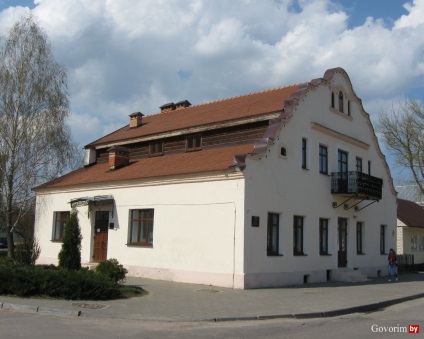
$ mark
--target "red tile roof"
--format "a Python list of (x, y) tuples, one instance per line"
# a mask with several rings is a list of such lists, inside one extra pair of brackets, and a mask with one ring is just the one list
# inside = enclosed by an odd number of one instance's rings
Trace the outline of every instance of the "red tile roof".
[(299, 89), (299, 85), (291, 85), (293, 86), (282, 87), (260, 92), (244, 95), (193, 106), (178, 110), (155, 114), (143, 117), (143, 122), (141, 126), (132, 129), (128, 125), (87, 145), (92, 146), (147, 136), (155, 134), (179, 130), (193, 127), (214, 124), (220, 122), (236, 120), (281, 111), (284, 105), (284, 100), (289, 99), (294, 92)]
[[(143, 117), (143, 122), (141, 126), (132, 128), (128, 125), (110, 134), (95, 141), (87, 146), (99, 146), (117, 142), (124, 142), (147, 136), (201, 126), (211, 126), (217, 123), (241, 120), (268, 114), (281, 112), (285, 101), (290, 99), (295, 92), (299, 89), (301, 85), (292, 85), (207, 103), (176, 110)], [(74, 171), (70, 173), (38, 187), (33, 190), (63, 187), (124, 180), (131, 180), (147, 178), (227, 170), (234, 165), (235, 155), (251, 153), (253, 149), (253, 143), (235, 146), (209, 149), (199, 151), (134, 160), (127, 166), (111, 172), (107, 163), (100, 163)]]
[(124, 180), (129, 180), (168, 176), (207, 172), (222, 171), (227, 170), (233, 166), (234, 156), (240, 153), (247, 153), (251, 152), (253, 148), (253, 144), (241, 145), (183, 153), (169, 155), (149, 158), (144, 158), (131, 161), (129, 165), (113, 171), (109, 171), (109, 163), (96, 164), (92, 166), (76, 170), (68, 174), (49, 182), (34, 189), (35, 191), (45, 188), (55, 188), (96, 183), (107, 182), (114, 182)]
[(414, 202), (402, 199), (398, 199), (397, 214), (397, 218), (401, 221), (407, 226), (412, 227), (419, 227), (424, 228), (424, 210), (421, 206)]

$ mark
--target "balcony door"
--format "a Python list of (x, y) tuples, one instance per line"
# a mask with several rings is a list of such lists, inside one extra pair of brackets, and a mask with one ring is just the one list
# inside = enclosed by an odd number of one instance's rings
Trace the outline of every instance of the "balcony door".
[(339, 192), (343, 193), (347, 193), (348, 191), (348, 153), (344, 151), (340, 150), (338, 150), (338, 171), (340, 176), (339, 179)]

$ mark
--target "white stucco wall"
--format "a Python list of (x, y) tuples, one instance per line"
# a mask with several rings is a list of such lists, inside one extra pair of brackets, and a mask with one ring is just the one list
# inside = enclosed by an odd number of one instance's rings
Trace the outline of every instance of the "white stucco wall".
[[(277, 286), (303, 283), (305, 278), (308, 282), (326, 281), (331, 272), (338, 269), (338, 217), (347, 218), (348, 222), (347, 249), (347, 268), (357, 269), (370, 276), (386, 273), (386, 254), (380, 254), (380, 225), (386, 225), (386, 251), (395, 246), (396, 236), (396, 198), (383, 160), (378, 153), (373, 132), (367, 123), (367, 119), (360, 111), (360, 103), (355, 98), (343, 76), (336, 74), (332, 86), (344, 91), (346, 106), (348, 98), (351, 102), (351, 117), (338, 113), (330, 108), (331, 92), (327, 86), (321, 86), (317, 89), (309, 90), (306, 97), (302, 98), (293, 116), (281, 130), (277, 139), (272, 142), (266, 154), (259, 159), (247, 159), (245, 171), (246, 183), (245, 287)], [(329, 173), (338, 171), (338, 149), (348, 152), (348, 161), (349, 171), (356, 171), (356, 157), (363, 158), (363, 172), (367, 172), (368, 159), (371, 161), (372, 175), (383, 179), (383, 199), (358, 212), (353, 209), (332, 208), (332, 202), (342, 203), (346, 197), (331, 194), (331, 176), (319, 173), (319, 144), (328, 146), (328, 159)], [(279, 213), (280, 217), (280, 256), (267, 256), (267, 212)], [(304, 256), (293, 256), (293, 215), (304, 216)], [(323, 256), (319, 254), (319, 218), (329, 218), (329, 255)], [(369, 149), (365, 149), (345, 140), (311, 128), (311, 123), (316, 123), (370, 145)], [(364, 223), (364, 255), (356, 255), (356, 224), (359, 220)], [(307, 139), (307, 170), (301, 168), (301, 161), (302, 137)], [(250, 227), (251, 215), (260, 216), (260, 228)], [(286, 157), (280, 157), (280, 147), (285, 147), (287, 151)], [(363, 201), (359, 206), (364, 207), (370, 201)], [(336, 108), (339, 102), (336, 95)]]
[[(116, 229), (108, 231), (108, 258), (115, 258), (129, 270), (129, 275), (177, 281), (210, 284), (240, 288), (243, 281), (243, 247), (244, 205), (244, 180), (240, 173), (229, 173), (220, 175), (197, 177), (189, 180), (177, 179), (159, 182), (148, 182), (132, 183), (132, 187), (123, 183), (105, 188), (88, 187), (52, 193), (37, 192), (36, 232), (42, 248), (39, 263), (57, 263), (57, 256), (62, 243), (52, 242), (53, 212), (70, 210), (69, 200), (87, 196), (110, 195), (114, 196), (113, 219), (111, 211), (109, 221), (114, 223)], [(143, 209), (154, 208), (154, 234), (153, 247), (127, 246), (128, 235), (129, 213), (130, 209)], [(94, 208), (88, 219), (88, 206), (78, 207), (79, 219), (83, 237), (82, 246), (82, 263), (90, 263), (93, 252)], [(112, 206), (103, 206), (100, 210), (112, 210)]]
[(398, 219), (397, 235), (398, 233), (398, 241), (397, 246), (398, 250), (397, 254), (410, 254), (414, 255), (414, 264), (424, 264), (424, 229), (417, 227), (408, 227)]

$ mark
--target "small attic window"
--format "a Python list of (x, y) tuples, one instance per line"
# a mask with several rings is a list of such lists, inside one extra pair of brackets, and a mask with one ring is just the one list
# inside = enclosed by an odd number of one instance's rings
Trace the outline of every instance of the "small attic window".
[(335, 108), (335, 99), (334, 92), (332, 92), (331, 95), (331, 107), (334, 108)]
[(342, 91), (339, 91), (339, 111), (343, 113), (344, 111), (344, 100)]
[(149, 156), (158, 156), (163, 155), (163, 141), (154, 141), (149, 144)]
[(202, 138), (200, 134), (198, 134), (196, 135), (188, 136), (186, 139), (186, 151), (198, 150), (201, 149), (202, 145)]

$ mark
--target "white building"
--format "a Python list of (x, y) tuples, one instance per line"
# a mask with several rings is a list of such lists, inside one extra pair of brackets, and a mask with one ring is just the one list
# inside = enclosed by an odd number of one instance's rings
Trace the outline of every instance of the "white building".
[(396, 195), (388, 166), (380, 149), (371, 123), (344, 70), (337, 68), (326, 71), (324, 77), (304, 83), (193, 106), (186, 100), (161, 106), (161, 113), (144, 117), (140, 112), (130, 114), (130, 124), (86, 146), (86, 166), (34, 189), (37, 197), (36, 230), (42, 249), (39, 263), (56, 263), (61, 244), (64, 223), (72, 206), (77, 208), (83, 237), (82, 246), (82, 263), (97, 262), (114, 257), (128, 269), (130, 275), (184, 282), (189, 282), (237, 288), (252, 288), (318, 282), (351, 277), (353, 273), (375, 276), (386, 273), (388, 248), (395, 247), (396, 217)]
[(402, 199), (398, 199), (397, 214), (397, 254), (408, 254), (414, 256), (414, 264), (424, 264), (424, 208), (415, 202)]

